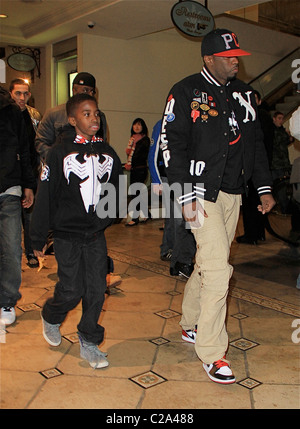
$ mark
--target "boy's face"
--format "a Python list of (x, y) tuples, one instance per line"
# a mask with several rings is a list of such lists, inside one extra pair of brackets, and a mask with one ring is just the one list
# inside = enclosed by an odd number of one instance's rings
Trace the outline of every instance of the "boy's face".
[(96, 102), (90, 100), (86, 100), (79, 104), (75, 112), (74, 116), (68, 118), (70, 124), (75, 127), (76, 133), (89, 140), (96, 134), (100, 127), (100, 113), (98, 108)]

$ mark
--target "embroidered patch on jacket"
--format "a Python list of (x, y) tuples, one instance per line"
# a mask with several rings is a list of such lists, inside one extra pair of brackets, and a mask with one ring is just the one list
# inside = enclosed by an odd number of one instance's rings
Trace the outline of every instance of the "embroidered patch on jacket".
[(48, 181), (50, 176), (50, 169), (48, 165), (44, 164), (41, 171), (40, 180), (43, 181)]

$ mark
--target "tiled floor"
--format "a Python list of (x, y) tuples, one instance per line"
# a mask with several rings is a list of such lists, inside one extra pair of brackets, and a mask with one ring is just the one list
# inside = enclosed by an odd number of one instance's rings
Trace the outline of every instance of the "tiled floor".
[[(62, 327), (63, 341), (59, 347), (51, 347), (45, 341), (41, 332), (40, 310), (46, 298), (51, 295), (57, 278), (55, 256), (47, 256), (43, 270), (31, 269), (23, 261), (22, 297), (17, 306), (17, 321), (1, 334), (1, 383), (0, 396), (2, 409), (149, 409), (300, 409), (299, 375), (300, 353), (300, 315), (299, 306), (300, 290), (295, 288), (300, 263), (284, 243), (268, 235), (266, 242), (253, 246), (233, 243), (231, 259), (235, 267), (229, 294), (227, 323), (230, 341), (228, 355), (237, 379), (236, 384), (223, 386), (210, 381), (196, 355), (192, 344), (182, 343), (179, 323), (185, 282), (180, 278), (169, 276), (168, 263), (160, 261), (159, 250), (162, 234), (160, 220), (153, 220), (131, 228), (125, 228), (123, 223), (112, 226), (107, 232), (108, 249), (115, 262), (115, 273), (121, 275), (123, 281), (107, 295), (101, 318), (106, 334), (101, 350), (107, 351), (110, 364), (106, 369), (94, 370), (80, 358), (76, 329), (81, 313), (80, 306), (71, 312)], [(238, 227), (237, 235), (242, 233), (242, 226)]]

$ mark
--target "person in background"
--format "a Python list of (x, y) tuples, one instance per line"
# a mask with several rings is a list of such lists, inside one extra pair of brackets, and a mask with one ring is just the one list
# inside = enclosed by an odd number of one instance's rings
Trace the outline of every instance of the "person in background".
[[(242, 213), (244, 230), (244, 234), (236, 238), (236, 241), (241, 244), (257, 245), (260, 241), (265, 241), (266, 238), (265, 233), (265, 219), (261, 212), (256, 209), (260, 203), (259, 197), (251, 179), (248, 181), (248, 193), (243, 193), (242, 198)], [(267, 110), (263, 107), (260, 93), (256, 90), (254, 90), (254, 94), (258, 111), (258, 116), (263, 134), (263, 138), (270, 167), (272, 155), (272, 150), (274, 134), (274, 128), (271, 116)]]
[(56, 144), (49, 151), (41, 173), (31, 226), (31, 236), (35, 254), (37, 258), (43, 257), (43, 250), (50, 227), (53, 231), (55, 252), (58, 268), (59, 280), (55, 287), (54, 296), (46, 301), (42, 311), (43, 336), (51, 346), (59, 346), (61, 342), (60, 326), (64, 321), (68, 313), (82, 301), (82, 317), (77, 327), (80, 344), (80, 355), (94, 368), (102, 368), (108, 366), (106, 355), (99, 350), (98, 346), (104, 339), (104, 328), (97, 323), (103, 306), (106, 287), (107, 263), (107, 251), (104, 230), (114, 222), (110, 215), (100, 216), (98, 209), (101, 205), (105, 184), (109, 182), (118, 191), (119, 177), (122, 173), (121, 162), (112, 147), (96, 135), (100, 127), (100, 113), (95, 98), (87, 94), (76, 94), (67, 103), (67, 113), (71, 127), (62, 132), (59, 136)]
[(286, 186), (283, 186), (285, 180), (289, 181), (292, 166), (290, 162), (288, 146), (293, 143), (294, 139), (286, 130), (283, 126), (284, 120), (284, 116), (282, 112), (276, 111), (273, 116), (273, 127), (274, 133), (272, 151), (272, 158), (270, 167), (272, 176), (274, 183), (274, 194), (283, 215), (290, 211), (290, 203)]
[[(37, 180), (39, 173), (39, 167), (40, 163), (38, 154), (35, 147), (35, 137), (38, 125), (41, 119), (41, 115), (38, 110), (32, 107), (27, 104), (31, 96), (30, 85), (22, 79), (14, 79), (10, 84), (9, 92), (12, 98), (20, 108), (25, 122), (29, 143), (31, 164), (33, 172)], [(22, 217), (24, 236), (24, 242), (25, 254), (27, 259), (27, 263), (30, 268), (34, 268), (39, 266), (38, 260), (34, 256), (29, 233), (31, 216), (33, 208), (33, 204), (30, 208), (22, 208)]]
[[(137, 183), (145, 184), (148, 176), (148, 167), (147, 162), (150, 144), (150, 140), (148, 136), (148, 129), (145, 122), (142, 118), (136, 118), (133, 122), (131, 127), (129, 143), (126, 149), (127, 161), (125, 165), (125, 169), (130, 172), (130, 185)], [(130, 221), (125, 225), (130, 227), (139, 224), (139, 208), (137, 207)], [(148, 218), (145, 217), (140, 221), (145, 222)]]
[[(168, 183), (159, 145), (160, 145), (160, 138), (161, 120), (159, 120), (153, 128), (149, 153), (148, 158), (148, 164), (150, 173), (153, 192), (157, 195), (161, 195), (165, 209), (165, 218), (162, 243), (160, 247), (160, 256), (161, 260), (170, 262), (170, 274), (175, 276), (179, 275), (185, 278), (189, 278), (193, 270), (194, 265), (193, 262), (196, 250), (194, 237), (189, 228), (186, 228), (186, 223), (183, 218), (181, 210), (174, 198), (172, 192), (168, 199), (164, 191), (168, 187)], [(178, 217), (175, 216), (175, 205), (176, 207)]]
[(284, 116), (282, 112), (276, 111), (273, 115), (274, 133), (272, 149), (271, 171), (273, 180), (279, 179), (285, 176), (289, 176), (291, 171), (291, 164), (289, 158), (288, 146), (293, 143), (294, 139), (285, 129), (283, 126), (284, 120)]
[(233, 269), (229, 262), (230, 249), (235, 233), (239, 217), (242, 193), (247, 191), (247, 184), (251, 177), (260, 198), (259, 210), (263, 213), (269, 212), (275, 203), (271, 193), (272, 180), (257, 114), (256, 104), (252, 88), (236, 78), (239, 66), (238, 56), (250, 54), (240, 48), (236, 34), (228, 29), (216, 29), (207, 34), (203, 39), (201, 48), (204, 65), (201, 72), (185, 78), (173, 86), (168, 95), (161, 130), (161, 147), (169, 184), (178, 183), (182, 188), (182, 195), (177, 196), (185, 218), (192, 229), (197, 247), (194, 271), (185, 286), (181, 317), (182, 340), (195, 344), (195, 350), (210, 380), (223, 384), (235, 383), (235, 376), (226, 357), (228, 346), (228, 337), (226, 326), (227, 299), (229, 284)]
[(16, 317), (15, 306), (21, 295), (19, 291), (21, 283), (22, 237), (22, 222), (21, 218), (22, 208), (29, 208), (33, 205), (36, 182), (31, 166), (29, 146), (25, 123), (20, 109), (12, 99), (7, 91), (0, 87), (0, 209), (0, 324), (7, 325), (14, 323)]
[[(46, 111), (39, 125), (36, 135), (35, 141), (36, 149), (40, 156), (42, 162), (45, 160), (48, 150), (55, 142), (58, 135), (67, 124), (68, 126), (68, 120), (66, 110), (66, 104), (64, 103)], [(80, 72), (75, 77), (73, 81), (72, 90), (73, 95), (84, 93), (94, 96), (96, 95), (96, 81), (94, 76), (86, 72)], [(105, 143), (107, 139), (106, 118), (103, 112), (100, 111), (101, 125), (98, 134)]]
[[(290, 178), (290, 182), (293, 187), (293, 200), (291, 222), (292, 229), (291, 233), (296, 241), (299, 242), (300, 240), (300, 157), (298, 157), (294, 160), (293, 164)], [(292, 115), (289, 122), (289, 129), (292, 136), (300, 142), (300, 105)], [(300, 271), (296, 281), (296, 288), (300, 290)]]

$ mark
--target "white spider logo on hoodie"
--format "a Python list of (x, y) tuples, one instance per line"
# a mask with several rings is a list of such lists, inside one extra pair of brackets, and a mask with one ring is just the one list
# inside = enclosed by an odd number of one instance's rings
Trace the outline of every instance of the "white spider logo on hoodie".
[(73, 153), (64, 158), (63, 169), (64, 173), (69, 185), (69, 178), (71, 173), (75, 174), (78, 177), (83, 180), (79, 187), (86, 212), (88, 212), (91, 205), (95, 208), (100, 198), (101, 188), (101, 183), (100, 181), (105, 174), (108, 174), (106, 181), (107, 182), (111, 175), (113, 164), (113, 158), (106, 154), (102, 154), (105, 159), (102, 163), (99, 160), (99, 155), (84, 155), (84, 163), (79, 162), (76, 158), (79, 154), (77, 153)]

